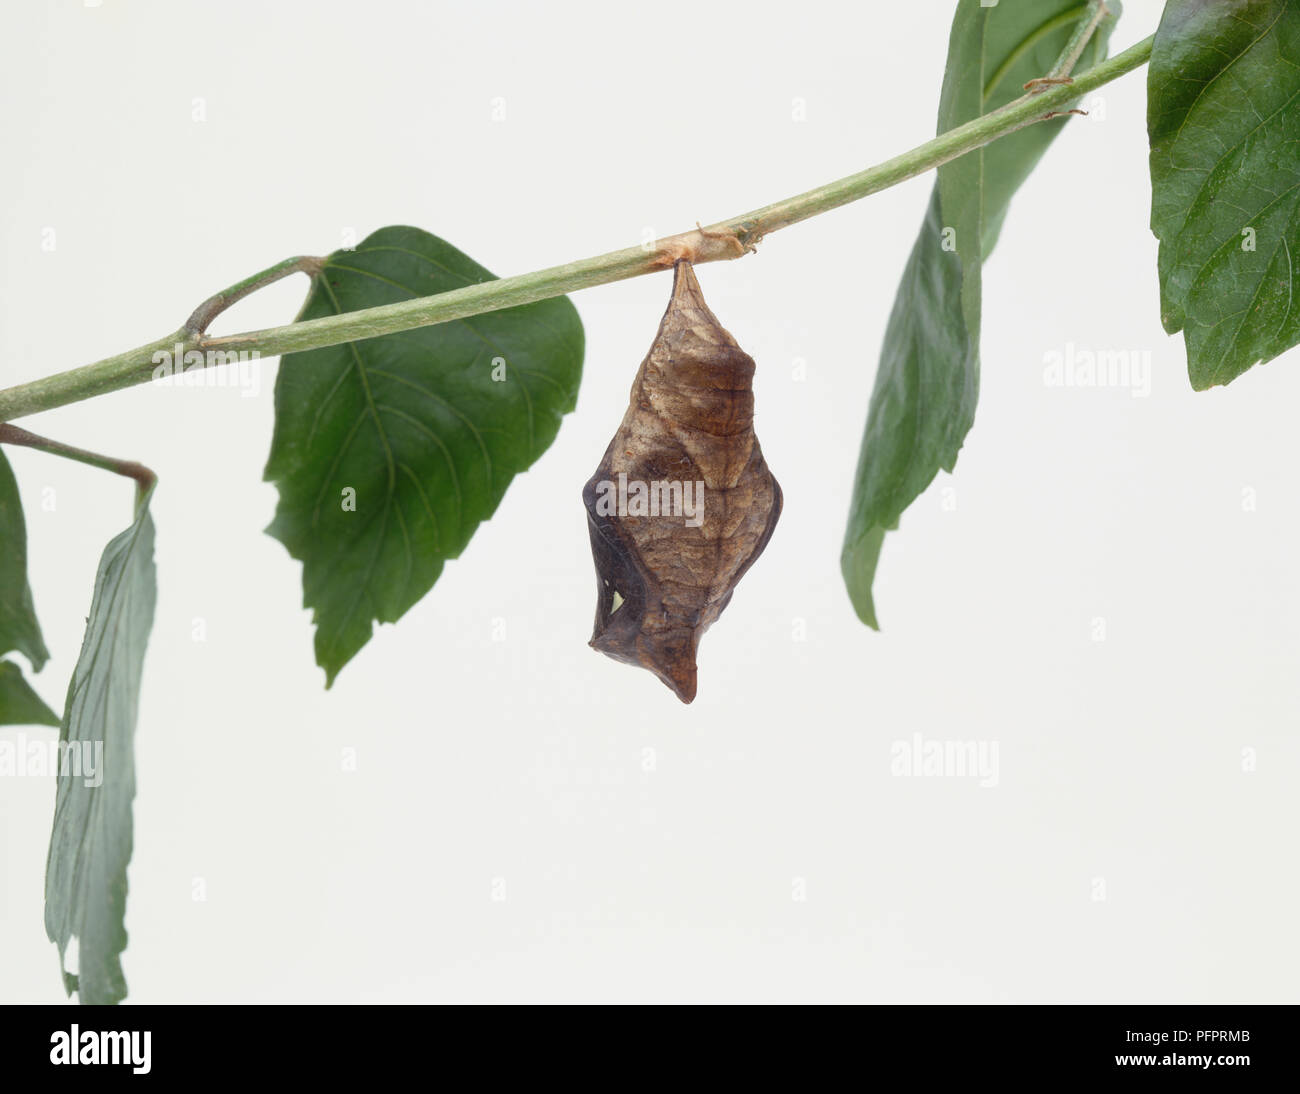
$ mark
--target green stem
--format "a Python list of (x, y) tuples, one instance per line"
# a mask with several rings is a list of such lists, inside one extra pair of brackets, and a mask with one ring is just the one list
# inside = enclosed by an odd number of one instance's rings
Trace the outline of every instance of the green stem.
[(139, 496), (144, 496), (156, 482), (156, 475), (152, 470), (137, 462), (117, 459), (65, 444), (33, 433), (11, 424), (0, 424), (0, 443), (4, 443), (29, 447), (131, 478), (136, 481)]
[(183, 329), (194, 335), (203, 335), (211, 323), (223, 312), (237, 302), (253, 292), (297, 272), (304, 272), (314, 277), (324, 266), (326, 259), (320, 257), (298, 256), (283, 261), (216, 294), (205, 301), (193, 312)]
[(1049, 75), (1051, 77), (1068, 78), (1099, 25), (1111, 14), (1104, 0), (1089, 0), (1087, 18), (1080, 21), (1075, 31)]
[[(521, 305), (670, 268), (676, 259), (686, 257), (697, 263), (740, 257), (771, 233), (858, 200), (936, 168), (1008, 134), (1056, 114), (1056, 109), (1148, 62), (1154, 39), (1150, 37), (1075, 77), (1071, 83), (1038, 90), (876, 166), (756, 210), (643, 247), (628, 248), (526, 274), (486, 282), (435, 295), (226, 337), (209, 338), (184, 328), (153, 343), (89, 365), (0, 391), (0, 423), (148, 381), (154, 373), (154, 353), (195, 350), (228, 352), (237, 351), (273, 356), (384, 335)], [(303, 260), (289, 260), (273, 270)]]

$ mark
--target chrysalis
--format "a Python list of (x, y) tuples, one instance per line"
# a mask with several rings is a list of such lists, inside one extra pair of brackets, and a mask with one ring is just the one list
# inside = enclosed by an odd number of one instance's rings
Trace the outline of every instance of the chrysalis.
[(753, 428), (753, 377), (756, 366), (706, 306), (689, 260), (676, 261), (672, 295), (656, 337), (633, 382), (629, 407), (601, 462), (583, 492), (598, 582), (598, 602), (591, 646), (613, 658), (651, 670), (687, 704), (697, 695), (696, 653), (700, 637), (726, 607), (738, 582), (768, 543), (782, 507), (781, 489), (765, 462)]

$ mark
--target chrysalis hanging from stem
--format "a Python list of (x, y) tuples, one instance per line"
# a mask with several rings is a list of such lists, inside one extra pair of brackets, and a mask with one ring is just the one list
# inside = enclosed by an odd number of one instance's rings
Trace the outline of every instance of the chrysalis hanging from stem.
[(673, 293), (655, 339), (633, 382), (629, 407), (598, 468), (583, 490), (598, 581), (598, 602), (591, 646), (615, 659), (650, 669), (687, 704), (696, 697), (698, 640), (729, 603), (736, 584), (765, 548), (781, 511), (783, 494), (765, 462), (753, 428), (753, 362), (706, 306), (689, 260), (675, 262)]

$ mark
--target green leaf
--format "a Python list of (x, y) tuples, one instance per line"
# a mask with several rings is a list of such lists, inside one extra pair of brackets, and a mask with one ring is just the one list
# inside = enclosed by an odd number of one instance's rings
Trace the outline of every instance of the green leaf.
[[(951, 472), (973, 421), (978, 394), (982, 263), (995, 243), (1012, 197), (1064, 124), (1064, 119), (1038, 122), (941, 167), (921, 231), (907, 263), (886, 330), (860, 453), (841, 562), (848, 591), (860, 619), (878, 628), (872, 588), (885, 532), (896, 528), (902, 513), (927, 487), (940, 469)], [(1026, 81), (1049, 73), (1091, 9), (1077, 0), (1006, 0), (987, 8), (977, 0), (960, 0), (953, 22), (937, 127), (941, 133), (1021, 97)], [(1075, 67), (1082, 70), (1104, 57), (1113, 16), (1100, 25)]]
[(25, 679), (18, 665), (6, 660), (0, 662), (0, 725), (60, 725), (60, 719), (36, 693)]
[[(573, 409), (582, 369), (584, 334), (577, 312), (567, 298), (558, 298), (428, 327), (283, 357), (275, 391), (276, 425), (265, 477), (276, 483), (281, 498), (269, 529), (303, 565), (304, 605), (314, 610), (316, 662), (326, 671), (326, 686), (371, 637), (372, 621), (395, 622), (435, 584), (446, 560), (459, 556), (480, 523), (492, 515), (513, 478), (532, 464), (555, 439), (562, 416)], [(309, 319), (429, 295), (491, 280), (493, 275), (449, 244), (415, 227), (388, 227), (373, 233), (354, 250), (335, 252), (316, 278), (300, 319)]]
[(49, 658), (35, 614), (27, 570), (26, 529), (18, 487), (7, 459), (0, 450), (0, 655), (16, 650), (28, 659), (34, 671), (39, 671)]
[[(60, 741), (84, 762), (82, 767), (57, 777), (55, 815), (47, 864), (45, 919), (47, 936), (58, 945), (67, 992), (77, 991), (83, 1004), (118, 1003), (127, 993), (119, 956), (128, 942), (124, 924), (128, 866), (132, 851), (132, 802), (135, 790), (133, 751), (142, 665), (155, 606), (154, 530), (147, 495), (139, 501), (134, 522), (107, 545), (100, 559), (84, 642), (69, 687)], [(74, 975), (66, 970), (66, 949), (74, 936), (78, 941), (78, 970)]]
[[(49, 658), (35, 613), (28, 576), (25, 521), (16, 481), (6, 458), (0, 450), (0, 656), (16, 650), (28, 659), (34, 671), (39, 671)], [(38, 724), (59, 725), (59, 718), (33, 690), (16, 663), (6, 660), (0, 663), (0, 725)]]
[(1148, 126), (1152, 196), (1151, 228), (1158, 238), (1162, 321), (1168, 333), (1184, 332), (1191, 383), (1196, 390), (1227, 383), (1256, 364), (1267, 361), (1300, 342), (1300, 302), (1296, 301), (1295, 269), (1300, 256), (1300, 7), (1298, 0), (1170, 0), (1157, 30), (1148, 75)]

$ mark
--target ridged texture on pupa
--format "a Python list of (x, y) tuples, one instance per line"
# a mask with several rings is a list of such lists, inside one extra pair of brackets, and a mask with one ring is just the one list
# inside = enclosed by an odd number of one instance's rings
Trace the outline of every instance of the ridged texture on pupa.
[[(700, 637), (727, 606), (737, 583), (767, 545), (782, 508), (782, 491), (765, 462), (753, 428), (753, 377), (756, 366), (707, 307), (689, 261), (675, 264), (673, 293), (656, 337), (633, 382), (629, 408), (600, 465), (583, 490), (598, 581), (598, 602), (591, 646), (613, 658), (651, 670), (687, 704), (696, 696), (696, 655)], [(646, 515), (636, 500), (638, 483), (660, 496), (659, 515)], [(679, 505), (673, 483), (692, 486)]]

